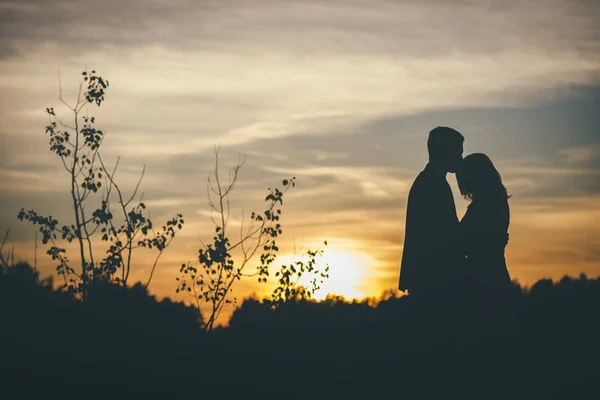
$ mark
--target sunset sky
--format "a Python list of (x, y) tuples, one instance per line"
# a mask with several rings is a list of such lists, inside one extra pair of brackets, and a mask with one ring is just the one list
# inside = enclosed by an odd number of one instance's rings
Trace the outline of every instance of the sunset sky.
[[(35, 228), (16, 219), (21, 206), (69, 223), (69, 180), (58, 158), (48, 151), (46, 106), (68, 115), (57, 99), (59, 75), (66, 100), (74, 97), (80, 74), (86, 67), (111, 81), (104, 105), (88, 108), (107, 135), (102, 149), (105, 159), (112, 163), (122, 156), (117, 179), (125, 188), (132, 188), (145, 163), (147, 170), (141, 189), (156, 224), (182, 212), (187, 222), (161, 260), (151, 291), (159, 296), (173, 296), (180, 264), (195, 259), (200, 242), (213, 236), (206, 196), (206, 180), (213, 170), (215, 145), (220, 146), (223, 174), (243, 153), (248, 157), (232, 199), (232, 227), (239, 226), (241, 211), (260, 211), (267, 188), (279, 186), (282, 179), (295, 175), (298, 185), (285, 195), (283, 223), (285, 232), (280, 241), (282, 261), (290, 260), (294, 241), (308, 249), (327, 239), (326, 258), (333, 267), (326, 291), (359, 298), (374, 295), (397, 285), (402, 248), (406, 199), (413, 179), (427, 163), (426, 134), (437, 125), (454, 127), (465, 136), (465, 153), (487, 152), (501, 173), (509, 192), (512, 215), (507, 260), (511, 277), (529, 285), (544, 277), (559, 279), (563, 274), (600, 276), (600, 1), (351, 1), (187, 0), (141, 1), (0, 1), (0, 231), (11, 229), (8, 247), (15, 246), (15, 257), (33, 262)], [(134, 277), (147, 277), (149, 254), (140, 251)], [(266, 291), (269, 285), (241, 284), (237, 297)], [(468, 202), (459, 196), (454, 175), (449, 175), (460, 219)], [(37, 266), (47, 275), (52, 269), (52, 260), (39, 249)]]

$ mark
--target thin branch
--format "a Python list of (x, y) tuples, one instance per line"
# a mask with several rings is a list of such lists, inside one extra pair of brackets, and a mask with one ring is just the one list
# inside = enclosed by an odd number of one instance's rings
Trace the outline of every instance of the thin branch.
[[(139, 180), (133, 195), (127, 202), (124, 202), (122, 191), (114, 180), (114, 173), (116, 172), (120, 157), (119, 157), (115, 166), (113, 174), (111, 175), (107, 173), (107, 176), (111, 184), (117, 192), (119, 203), (124, 216), (126, 225), (128, 229), (126, 231), (127, 242), (125, 247), (128, 251), (127, 258), (127, 265), (123, 260), (122, 267), (122, 278), (125, 284), (130, 273), (131, 263), (131, 258), (133, 247), (132, 243), (135, 236), (136, 232), (131, 232), (129, 231), (132, 224), (126, 208), (129, 203), (137, 193), (141, 181), (145, 172), (145, 164), (144, 166), (142, 174)], [(98, 152), (98, 157), (105, 172), (106, 172), (106, 169), (99, 153)]]
[[(95, 267), (95, 263), (93, 254), (92, 245), (90, 237), (91, 237), (90, 233), (88, 231), (87, 224), (83, 224), (84, 231), (86, 235), (86, 240), (88, 244), (88, 250), (91, 264)], [(86, 220), (85, 219), (85, 216), (84, 209), (83, 205), (81, 205), (81, 213), (82, 219)]]
[[(194, 297), (196, 305), (196, 307), (200, 316), (203, 314), (201, 314), (200, 299), (196, 290), (196, 286), (195, 281), (196, 277), (195, 276), (192, 280), (193, 297)], [(191, 293), (186, 291), (187, 293), (191, 295)]]
[[(73, 130), (76, 128), (64, 122), (64, 120), (56, 116), (55, 115), (55, 120), (64, 128), (68, 128)], [(69, 141), (66, 142), (72, 146), (75, 146)]]
[[(240, 228), (240, 237), (243, 237), (244, 235), (244, 224), (245, 216), (244, 209), (245, 208), (241, 207), (241, 212), (242, 214)], [(240, 247), (241, 247), (241, 250), (245, 257), (246, 253), (243, 243), (242, 243)]]
[(71, 196), (75, 214), (76, 226), (76, 234), (79, 244), (80, 255), (83, 281), (87, 281), (86, 260), (82, 234), (81, 229), (81, 220), (79, 206), (78, 204), (81, 200), (79, 189), (76, 179), (75, 168), (78, 158), (79, 134), (79, 123), (77, 110), (74, 114), (75, 129), (76, 133), (75, 138), (75, 149), (73, 155), (73, 165), (71, 171)]
[(79, 112), (87, 103), (86, 99), (84, 98), (82, 101), (81, 96), (84, 83), (84, 80), (80, 78), (80, 81), (78, 94), (77, 101), (75, 109), (78, 110), (75, 112)]
[(4, 257), (2, 252), (10, 233), (10, 229), (9, 228), (6, 232), (5, 237), (1, 245), (0, 246), (0, 263), (2, 263), (7, 269), (9, 266), (8, 264)]
[(35, 241), (34, 239), (35, 244), (34, 249), (34, 269), (37, 273), (37, 259), (38, 241), (38, 230), (36, 230), (35, 237)]
[[(95, 262), (93, 254), (92, 244), (90, 239), (90, 235), (87, 228), (88, 223), (85, 223), (85, 208), (83, 203), (88, 196), (90, 192), (85, 187), (83, 191), (83, 196), (80, 192), (79, 185), (76, 181), (77, 184), (75, 186), (77, 190), (77, 205), (79, 209), (79, 213), (81, 217), (81, 224), (78, 228), (81, 237), (77, 238), (82, 241), (85, 240), (88, 246), (88, 253), (90, 260), (92, 266), (95, 266)], [(81, 227), (85, 233), (85, 239), (81, 233)]]
[[(220, 233), (222, 237), (226, 237), (226, 227), (227, 222), (224, 213), (223, 202), (223, 198), (221, 184), (219, 179), (218, 168), (219, 163), (218, 160), (218, 149), (215, 152), (215, 178), (219, 194), (219, 210), (221, 218), (221, 231)], [(213, 308), (210, 320), (209, 321), (209, 325), (211, 329), (214, 322), (215, 313), (218, 308), (218, 303), (213, 298)], [(223, 260), (219, 269), (218, 279), (216, 284), (218, 288), (221, 286), (223, 270), (224, 270)], [(223, 295), (224, 298), (227, 294), (227, 290), (226, 290)]]
[(145, 163), (140, 177), (137, 183), (134, 191), (132, 195), (129, 200), (125, 203), (125, 207), (129, 205), (129, 204), (134, 198), (136, 196), (143, 178), (145, 173), (146, 167)]
[(64, 157), (60, 156), (62, 157), (60, 157), (62, 162), (65, 169), (68, 173), (71, 173), (71, 171), (67, 165), (67, 164)]
[(74, 111), (75, 111), (75, 108), (70, 106), (63, 98), (62, 93), (62, 83), (61, 79), (60, 68), (58, 70), (58, 77), (59, 93), (58, 100), (66, 106), (69, 110)]

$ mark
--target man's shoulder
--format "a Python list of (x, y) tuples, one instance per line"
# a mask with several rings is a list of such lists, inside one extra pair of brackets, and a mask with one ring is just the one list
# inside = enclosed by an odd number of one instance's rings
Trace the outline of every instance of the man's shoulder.
[(426, 170), (422, 170), (415, 179), (411, 187), (409, 195), (412, 196), (427, 195), (442, 190), (447, 183), (445, 179), (439, 179), (439, 177), (435, 177)]

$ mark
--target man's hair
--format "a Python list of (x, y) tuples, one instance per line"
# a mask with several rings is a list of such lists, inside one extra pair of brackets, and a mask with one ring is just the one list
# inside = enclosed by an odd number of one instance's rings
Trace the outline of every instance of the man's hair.
[(452, 128), (439, 126), (430, 131), (427, 144), (430, 157), (437, 157), (445, 153), (451, 145), (464, 142), (464, 138), (462, 134)]

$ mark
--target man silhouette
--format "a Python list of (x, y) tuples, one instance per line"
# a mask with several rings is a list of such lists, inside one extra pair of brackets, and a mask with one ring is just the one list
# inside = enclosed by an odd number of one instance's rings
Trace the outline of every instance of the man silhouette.
[(464, 137), (456, 130), (446, 127), (437, 127), (429, 133), (428, 143), (429, 162), (423, 171), (416, 178), (409, 193), (407, 209), (404, 245), (400, 274), (399, 289), (420, 297), (433, 294), (443, 294), (461, 279), (464, 267), (464, 257), (459, 240), (459, 225), (452, 191), (446, 180), (447, 172), (455, 173), (462, 160)]

